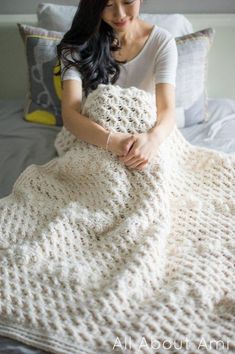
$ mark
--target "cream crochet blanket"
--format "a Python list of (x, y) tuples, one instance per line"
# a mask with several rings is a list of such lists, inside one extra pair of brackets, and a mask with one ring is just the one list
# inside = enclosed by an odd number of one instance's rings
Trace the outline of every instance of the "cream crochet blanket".
[[(234, 238), (235, 224), (235, 170), (235, 157), (204, 148), (196, 147), (187, 142), (176, 127), (159, 148), (154, 159), (144, 171), (131, 170), (121, 163), (114, 154), (80, 140), (62, 128), (54, 143), (60, 156), (43, 165), (30, 165), (18, 178), (10, 195), (0, 200), (0, 334), (55, 353), (135, 353), (235, 353), (235, 242)], [(100, 85), (87, 98), (82, 112), (106, 128), (121, 132), (139, 133), (147, 131), (155, 124), (156, 116), (155, 108), (150, 94), (133, 87), (126, 89), (110, 85)]]

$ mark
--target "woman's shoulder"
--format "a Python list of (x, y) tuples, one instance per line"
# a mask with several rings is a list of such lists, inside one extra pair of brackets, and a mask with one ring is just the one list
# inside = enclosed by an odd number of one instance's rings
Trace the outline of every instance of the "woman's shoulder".
[(158, 24), (153, 24), (146, 22), (142, 20), (140, 20), (140, 23), (142, 27), (145, 31), (145, 32), (149, 32), (149, 33), (153, 31), (153, 33), (157, 36), (159, 36), (163, 38), (173, 38), (173, 36), (169, 31), (162, 27), (158, 26)]
[(168, 48), (170, 51), (172, 47), (175, 52), (176, 44), (174, 36), (167, 30), (157, 25), (155, 25), (154, 32), (152, 39), (151, 45), (152, 49), (155, 53), (160, 53), (158, 52), (164, 51)]
[(149, 37), (150, 37), (148, 41), (149, 47), (152, 47), (152, 49), (156, 49), (170, 42), (174, 42), (175, 40), (172, 34), (167, 30), (166, 29), (155, 24), (154, 25), (143, 21), (142, 24), (143, 27), (145, 27), (146, 31), (149, 31)]
[(69, 46), (62, 49), (62, 62), (65, 58), (65, 60), (69, 60), (70, 61), (75, 62), (80, 59), (79, 53), (78, 49), (75, 48), (71, 46)]
[(164, 28), (157, 25), (155, 25), (154, 28), (154, 32), (155, 38), (157, 38), (159, 40), (164, 41), (168, 41), (174, 39), (173, 35), (167, 30)]

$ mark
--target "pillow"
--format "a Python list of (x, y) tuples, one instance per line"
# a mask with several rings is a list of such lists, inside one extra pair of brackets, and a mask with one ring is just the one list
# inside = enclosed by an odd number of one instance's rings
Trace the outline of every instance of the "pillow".
[(178, 64), (176, 76), (176, 106), (178, 110), (176, 113), (177, 125), (180, 128), (194, 125), (201, 122), (207, 118), (207, 102), (208, 98), (207, 96), (206, 85), (208, 62), (208, 54), (213, 41), (215, 31), (211, 27), (200, 31), (176, 38), (176, 41), (178, 53)]
[[(60, 5), (56, 4), (44, 3), (39, 4), (37, 9), (38, 25), (40, 27), (50, 30), (65, 32), (70, 28), (72, 21), (77, 9), (77, 6)], [(189, 21), (184, 15), (180, 14), (143, 14), (145, 13), (139, 15), (143, 20), (152, 24), (156, 24), (161, 27), (167, 30), (174, 36), (181, 36), (193, 32), (193, 28), (191, 23)]]
[(169, 31), (174, 37), (178, 36), (182, 36), (193, 32), (193, 27), (192, 25), (186, 17), (182, 14), (148, 14), (142, 13), (141, 15), (140, 13), (140, 18), (146, 22), (151, 23), (149, 24), (157, 25)]
[[(66, 32), (70, 28), (72, 21), (77, 9), (77, 6), (60, 5), (48, 3), (40, 3), (37, 8), (38, 27), (45, 28), (45, 29), (63, 32)], [(79, 0), (78, 3), (79, 5)]]
[(60, 68), (57, 61), (56, 46), (63, 37), (62, 33), (54, 31), (48, 31), (44, 29), (21, 24), (17, 24), (22, 38), (25, 44), (28, 72), (29, 87), (24, 110), (24, 119), (28, 121), (50, 125), (63, 125), (61, 114), (61, 83), (60, 76), (53, 76)]

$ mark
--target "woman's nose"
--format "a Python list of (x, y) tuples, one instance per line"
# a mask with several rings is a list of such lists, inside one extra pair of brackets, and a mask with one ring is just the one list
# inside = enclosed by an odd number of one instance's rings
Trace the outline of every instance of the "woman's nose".
[(114, 18), (115, 18), (119, 20), (120, 19), (124, 18), (125, 16), (125, 11), (123, 7), (121, 6), (115, 6), (114, 9), (114, 14), (113, 12)]

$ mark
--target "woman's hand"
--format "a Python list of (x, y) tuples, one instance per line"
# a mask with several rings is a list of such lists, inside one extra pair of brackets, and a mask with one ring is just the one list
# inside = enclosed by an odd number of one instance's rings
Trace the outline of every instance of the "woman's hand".
[(126, 156), (128, 153), (131, 147), (136, 139), (134, 135), (127, 133), (112, 133), (109, 140), (108, 145), (108, 150), (119, 156)]
[(163, 140), (159, 134), (155, 133), (147, 132), (148, 133), (134, 134), (135, 141), (131, 148), (126, 156), (119, 156), (119, 160), (131, 169), (143, 170), (146, 166), (153, 158)]

